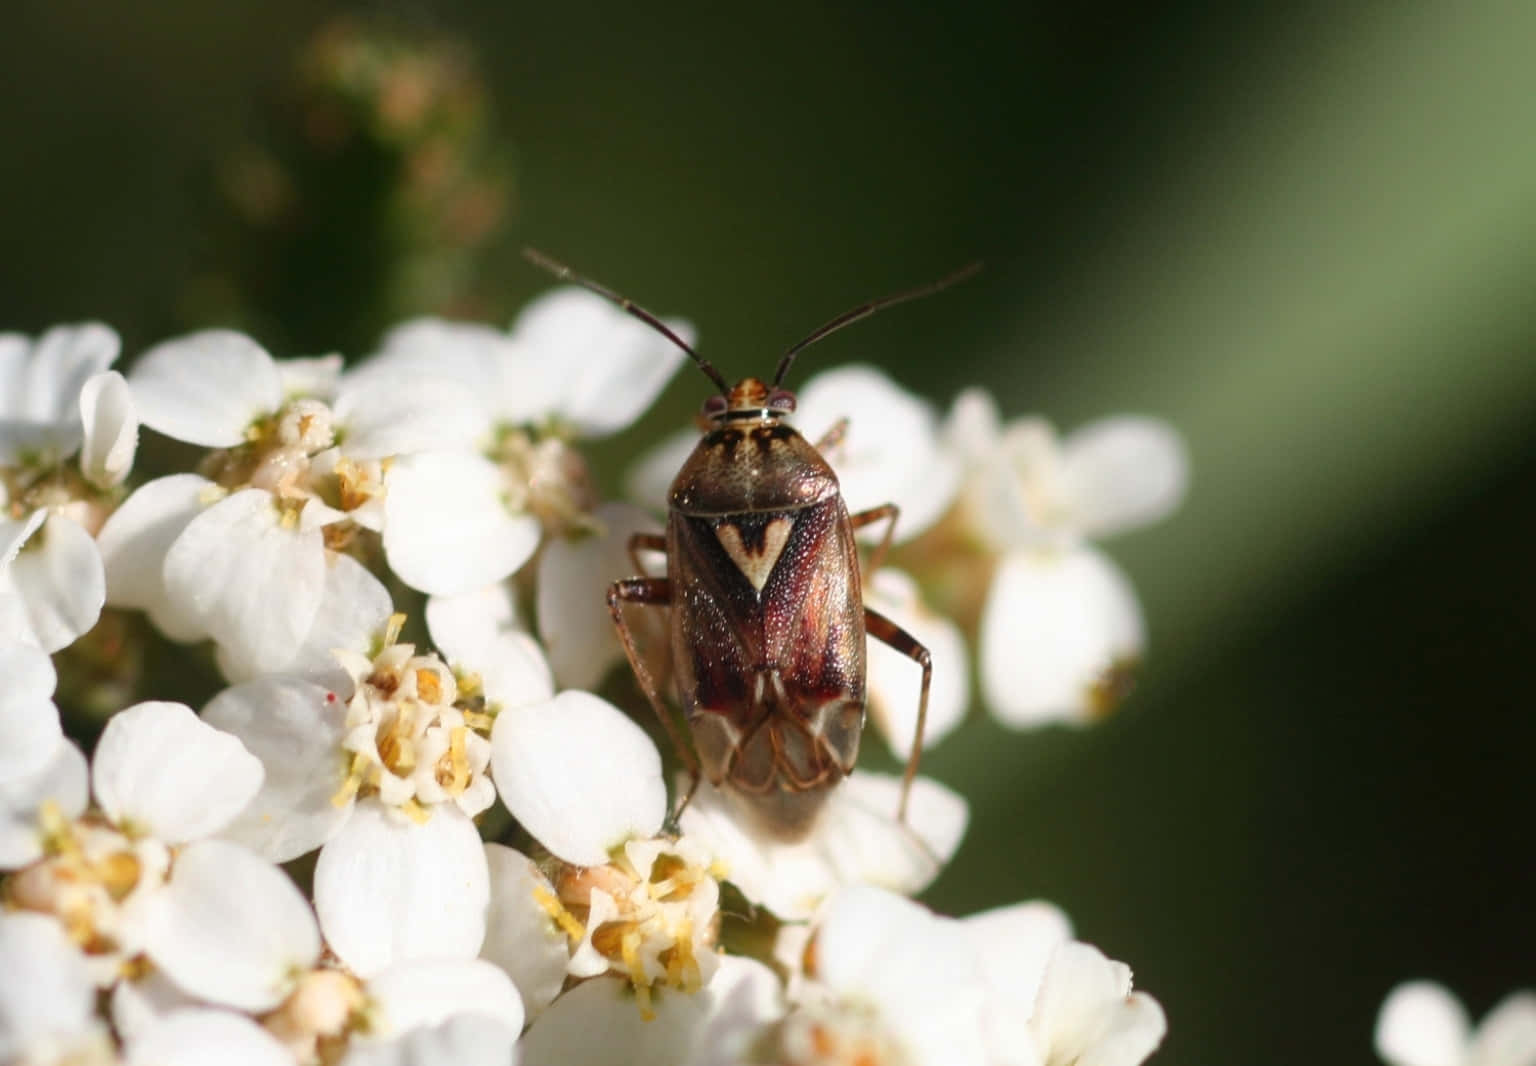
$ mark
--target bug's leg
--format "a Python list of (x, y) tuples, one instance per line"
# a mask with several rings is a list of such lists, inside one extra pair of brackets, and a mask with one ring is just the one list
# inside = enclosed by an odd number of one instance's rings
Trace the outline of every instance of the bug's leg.
[(850, 522), (852, 529), (856, 530), (883, 520), (887, 522), (883, 535), (870, 555), (866, 573), (873, 574), (882, 564), (891, 544), (897, 519), (899, 515), (899, 507), (892, 502), (850, 515)]
[(666, 553), (666, 542), (664, 534), (642, 533), (634, 533), (628, 539), (627, 550), (637, 575), (645, 575), (647, 572), (641, 561), (639, 552), (643, 550)]
[(923, 668), (918, 713), (913, 743), (904, 773), (897, 819), (904, 823), (910, 791), (917, 772), (923, 747), (931, 681), (931, 656), (928, 649), (902, 628), (875, 610), (865, 607), (865, 623), (867, 633), (919, 664)]
[(849, 422), (848, 418), (844, 417), (837, 420), (816, 442), (814, 446), (818, 452), (824, 453), (831, 449), (840, 446), (847, 433)]
[(697, 790), (701, 776), (700, 766), (693, 751), (681, 734), (669, 710), (662, 699), (654, 678), (639, 654), (632, 632), (623, 614), (623, 606), (627, 603), (653, 607), (668, 606), (671, 602), (671, 587), (669, 579), (645, 577), (617, 581), (609, 587), (607, 602), (616, 631), (635, 676), (662, 724), (676, 752), (690, 774), (690, 785), (684, 798), (672, 816), (674, 822)]

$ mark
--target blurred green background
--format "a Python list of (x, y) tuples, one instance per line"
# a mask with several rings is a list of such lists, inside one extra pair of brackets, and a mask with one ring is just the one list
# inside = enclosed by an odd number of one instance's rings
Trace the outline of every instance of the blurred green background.
[[(1144, 684), (1119, 717), (1095, 731), (1008, 735), (979, 716), (926, 763), (973, 801), (972, 834), (929, 898), (954, 913), (1033, 896), (1053, 899), (1168, 1008), (1171, 1031), (1158, 1063), (1370, 1063), (1373, 1013), (1391, 984), (1416, 975), (1444, 979), (1479, 1014), (1507, 989), (1534, 981), (1531, 660), (1536, 641), (1536, 314), (1536, 6), (1511, 4), (1066, 6), (890, 4), (830, 9), (793, 0), (753, 16), (717, 5), (395, 5), (367, 8), (421, 39), (458, 38), (482, 80), (483, 98), (449, 92), (470, 178), (427, 190), (481, 210), (446, 238), (400, 217), (444, 208), (389, 200), (391, 146), (351, 157), (299, 226), (262, 231), (260, 205), (283, 201), (242, 146), (282, 144), (295, 54), (340, 8), (296, 1), (120, 5), (12, 0), (0, 54), (11, 87), (0, 113), (4, 254), (0, 259), (0, 326), (35, 332), (55, 322), (99, 317), (122, 332), (127, 352), (209, 319), (241, 320), (279, 355), (340, 348), (357, 355), (393, 316), (442, 306), (500, 321), (546, 282), (514, 257), (524, 241), (544, 247), (663, 313), (689, 315), (727, 376), (764, 371), (783, 345), (843, 306), (984, 257), (983, 279), (827, 341), (804, 366), (868, 359), (941, 404), (973, 381), (990, 385), (1008, 413), (1044, 412), (1064, 424), (1129, 409), (1167, 416), (1187, 434), (1195, 470), (1191, 498), (1173, 521), (1109, 546), (1142, 591), (1153, 642)], [(703, 392), (685, 375), (646, 423), (608, 450), (614, 460), (682, 422)], [(383, 213), (394, 240), (363, 231)]]

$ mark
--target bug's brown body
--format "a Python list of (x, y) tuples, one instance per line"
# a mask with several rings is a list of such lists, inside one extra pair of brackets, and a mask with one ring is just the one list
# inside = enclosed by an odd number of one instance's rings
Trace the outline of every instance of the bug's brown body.
[(703, 438), (672, 484), (666, 543), (672, 589), (671, 648), (675, 678), (703, 772), (715, 785), (729, 783), (779, 836), (800, 836), (808, 829), (828, 792), (856, 763), (865, 707), (865, 630), (858, 557), (850, 520), (831, 467), (799, 433), (767, 412), (727, 422)]
[[(880, 521), (887, 524), (872, 567), (888, 546), (898, 510), (892, 503), (850, 515), (833, 472), (819, 450), (841, 436), (841, 425), (816, 447), (782, 420), (796, 407), (793, 395), (779, 387), (796, 354), (810, 344), (883, 308), (937, 291), (976, 273), (977, 263), (929, 285), (860, 305), (825, 323), (782, 355), (771, 387), (751, 377), (730, 388), (715, 368), (653, 314), (537, 252), (525, 249), (527, 259), (604, 297), (663, 334), (691, 357), (719, 390), (703, 407), (706, 433), (671, 485), (666, 536), (635, 535), (629, 546), (666, 552), (667, 577), (635, 577), (613, 583), (606, 601), (631, 667), (693, 779), (684, 807), (703, 776), (735, 797), (770, 835), (794, 841), (808, 835), (832, 788), (854, 768), (864, 721), (867, 636), (880, 640), (915, 661), (922, 669), (916, 732), (897, 813), (902, 819), (920, 755), (931, 679), (931, 655), (911, 635), (863, 603), (855, 530)], [(673, 674), (693, 745), (681, 735), (625, 620), (624, 605), (669, 607)]]

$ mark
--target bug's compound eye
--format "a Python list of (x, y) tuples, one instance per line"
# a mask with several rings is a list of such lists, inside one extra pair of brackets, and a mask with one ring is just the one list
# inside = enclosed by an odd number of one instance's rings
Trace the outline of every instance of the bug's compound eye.
[(721, 416), (726, 412), (728, 405), (726, 397), (716, 394), (708, 397), (703, 403), (701, 413), (703, 417), (712, 419)]
[(768, 408), (774, 411), (786, 414), (795, 412), (796, 406), (796, 399), (792, 392), (782, 389), (775, 389), (769, 396), (767, 402)]

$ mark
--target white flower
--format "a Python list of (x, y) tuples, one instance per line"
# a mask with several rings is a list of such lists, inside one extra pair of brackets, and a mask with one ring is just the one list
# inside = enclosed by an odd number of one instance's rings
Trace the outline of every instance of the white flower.
[(970, 535), (1001, 558), (981, 615), (979, 656), (982, 687), (990, 707), (1007, 724), (1022, 727), (1055, 720), (1087, 721), (1114, 709), (1146, 644), (1141, 612), (1130, 584), (1113, 564), (1086, 542), (1158, 520), (1178, 506), (1187, 485), (1187, 461), (1178, 435), (1166, 424), (1150, 418), (1122, 416), (1088, 424), (1062, 439), (1041, 419), (1019, 419), (1003, 427), (991, 397), (978, 388), (959, 396), (945, 426), (947, 443), (967, 464), (962, 510)]
[(16, 333), (0, 333), (0, 467), (26, 467), (41, 469), (57, 466), (80, 449), (90, 429), (81, 411), (81, 394), (89, 380), (111, 367), (119, 353), (119, 339), (112, 329), (94, 322), (77, 326), (55, 327), (33, 342)]
[(1508, 994), (1474, 1029), (1464, 1007), (1448, 989), (1428, 980), (1400, 984), (1387, 996), (1378, 1015), (1374, 1038), (1377, 1054), (1391, 1066), (1533, 1066), (1536, 1062), (1536, 993), (1524, 990)]
[[(144, 609), (174, 637), (210, 635), (237, 661), (261, 670), (277, 670), (290, 660), (313, 626), (325, 589), (327, 550), (343, 546), (360, 530), (380, 531), (384, 522), (385, 469), (397, 457), (462, 443), (465, 396), (457, 387), (432, 379), (406, 381), (382, 376), (354, 384), (343, 379), (329, 403), (313, 396), (286, 395), (284, 369), (251, 339), (229, 331), (207, 331), (163, 343), (143, 355), (129, 376), (134, 398), (146, 425), (177, 439), (218, 449), (204, 464), (208, 480), (179, 475), (143, 486), (102, 530), (102, 546), (108, 565), (110, 603)], [(307, 368), (292, 380), (325, 384)]]
[(919, 776), (914, 782), (905, 824), (895, 819), (902, 785), (899, 777), (857, 771), (832, 790), (816, 826), (804, 840), (790, 844), (761, 832), (751, 817), (744, 817), (730, 794), (703, 783), (679, 820), (683, 833), (699, 841), (722, 865), (724, 874), (750, 901), (761, 904), (783, 920), (808, 919), (825, 899), (847, 884), (873, 884), (908, 895), (925, 889), (957, 849), (969, 816), (964, 799), (937, 782)]
[(1145, 993), (1131, 991), (1131, 971), (1125, 964), (1109, 960), (1093, 946), (1070, 940), (1057, 946), (1041, 977), (1029, 1023), (1042, 1066), (1138, 1066), (1157, 1048), (1167, 1028), (1161, 1005)]
[(17, 334), (0, 334), (0, 639), (21, 639), (51, 652), (67, 646), (96, 623), (105, 595), (102, 558), (92, 539), (116, 499), (112, 490), (126, 477), (136, 450), (138, 422), (122, 375), (107, 369), (118, 355), (118, 336), (104, 325), (88, 324), (51, 329), (34, 343)]
[(1029, 1019), (1048, 964), (1057, 947), (1071, 939), (1071, 922), (1059, 908), (1040, 900), (1001, 907), (962, 918), (959, 923), (978, 959), (988, 990), (984, 1021), (992, 1066), (1038, 1066), (1040, 1061)]
[(743, 1061), (741, 1056), (761, 1028), (783, 1013), (780, 982), (766, 966), (750, 958), (725, 956), (711, 984), (696, 994), (661, 990), (653, 1000), (649, 1018), (637, 1009), (629, 984), (611, 977), (586, 980), (561, 996), (539, 1016), (520, 1043), (524, 1066), (561, 1066), (621, 1062), (629, 1066), (714, 1066)]
[(676, 840), (659, 835), (668, 804), (660, 758), (652, 742), (630, 718), (594, 695), (570, 689), (543, 703), (501, 711), (492, 734), (494, 775), (508, 810), (557, 860), (549, 881), (517, 863), (517, 852), (506, 857), (508, 884), (498, 895), (498, 916), (509, 928), (495, 935), (501, 958), (514, 954), (513, 941), (532, 941), (531, 951), (543, 959), (551, 918), (568, 935), (573, 948), (565, 971), (579, 978), (615, 971), (631, 981), (641, 1013), (651, 1013), (652, 988), (669, 987), (695, 993), (708, 984), (717, 966), (714, 944), (718, 929), (719, 872), (711, 853), (686, 837)]
[[(595, 294), (566, 287), (542, 296), (522, 312), (509, 334), (472, 324), (422, 318), (396, 328), (386, 337), (380, 352), (356, 372), (364, 379), (379, 375), (441, 376), (465, 386), (474, 403), (462, 415), (470, 442), (465, 450), (442, 450), (406, 459), (391, 469), (384, 538), (391, 566), (410, 585), (433, 594), (457, 594), (502, 579), (525, 561), (538, 542), (540, 523), (556, 532), (583, 531), (597, 500), (585, 462), (572, 442), (607, 436), (629, 425), (654, 399), (685, 356), (665, 338)], [(692, 333), (685, 322), (670, 325), (685, 337)], [(421, 535), (428, 524), (437, 530), (436, 538)]]
[(89, 959), (94, 979), (105, 988), (118, 980), (123, 962), (147, 949), (147, 918), (165, 887), (174, 848), (218, 832), (244, 807), (261, 784), (261, 766), (235, 739), (204, 723), (180, 703), (148, 702), (125, 709), (110, 719), (98, 743), (90, 774), (97, 810), (87, 813), (81, 759), (71, 745), (60, 745), (60, 759), (40, 780), (8, 797), (5, 865), (19, 870), (9, 880), (9, 900), (18, 907), (54, 916)]
[(818, 921), (806, 980), (799, 989), (796, 1004), (776, 1033), (782, 1062), (796, 1064), (848, 1062), (897, 1063), (907, 1066), (985, 1066), (989, 1059), (983, 1022), (987, 990), (968, 940), (958, 922), (937, 916), (903, 897), (868, 886), (851, 886), (829, 900)]

